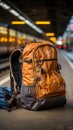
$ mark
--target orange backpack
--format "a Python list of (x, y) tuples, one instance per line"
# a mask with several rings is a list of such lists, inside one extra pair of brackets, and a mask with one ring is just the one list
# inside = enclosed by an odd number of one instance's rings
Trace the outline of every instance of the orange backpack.
[[(13, 92), (16, 91), (15, 89), (19, 88), (20, 94), (20, 99), (23, 107), (27, 109), (34, 110), (39, 110), (41, 109), (55, 107), (64, 105), (66, 102), (66, 96), (65, 98), (66, 91), (66, 87), (65, 82), (61, 74), (59, 69), (59, 65), (57, 59), (57, 51), (55, 47), (52, 43), (48, 42), (49, 43), (39, 43), (35, 42), (37, 43), (29, 43), (24, 47), (22, 51), (18, 49), (14, 51), (11, 55), (10, 59), (11, 73), (11, 78), (12, 79), (13, 76), (13, 81), (11, 79), (11, 83), (12, 88)], [(19, 62), (18, 64), (19, 55), (21, 55), (22, 64), (20, 68), (20, 66)], [(14, 80), (15, 80), (16, 84), (17, 87), (14, 88), (12, 85)]]

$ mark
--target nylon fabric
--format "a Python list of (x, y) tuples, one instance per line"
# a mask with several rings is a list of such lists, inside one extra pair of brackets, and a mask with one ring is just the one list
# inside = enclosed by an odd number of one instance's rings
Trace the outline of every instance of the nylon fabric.
[[(24, 49), (22, 55), (22, 57), (23, 61), (27, 60), (32, 59), (32, 62), (30, 63), (24, 62), (22, 65), (22, 80), (23, 84), (26, 84), (24, 85), (31, 87), (29, 86), (33, 86), (35, 87), (36, 97), (37, 98), (50, 97), (51, 94), (51, 97), (56, 96), (63, 95), (65, 92), (65, 82), (60, 73), (57, 72), (57, 67), (58, 65), (57, 60), (53, 60), (47, 61), (47, 59), (56, 59), (57, 57), (57, 53), (55, 47), (51, 45), (50, 41), (49, 43), (31, 43), (27, 44), (27, 45)], [(45, 60), (45, 61), (42, 60), (46, 59)], [(39, 59), (39, 63), (38, 61)]]

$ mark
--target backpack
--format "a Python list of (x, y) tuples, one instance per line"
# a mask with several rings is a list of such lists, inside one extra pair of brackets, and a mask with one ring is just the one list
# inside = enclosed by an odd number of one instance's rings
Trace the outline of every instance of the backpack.
[(14, 50), (11, 54), (10, 57), (10, 75), (11, 89), (13, 94), (19, 93), (20, 95), (20, 101), (23, 108), (31, 110), (41, 110), (43, 109), (57, 107), (62, 106), (66, 104), (66, 85), (64, 80), (60, 72), (60, 65), (58, 64), (57, 53), (56, 47), (50, 42), (46, 43), (40, 43), (36, 42), (34, 43), (33, 42), (26, 44), (24, 48)]

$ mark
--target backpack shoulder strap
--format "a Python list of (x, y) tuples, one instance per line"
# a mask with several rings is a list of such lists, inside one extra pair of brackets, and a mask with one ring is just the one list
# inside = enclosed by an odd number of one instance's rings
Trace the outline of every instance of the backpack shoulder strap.
[(10, 82), (12, 93), (13, 94), (14, 94), (19, 91), (20, 91), (21, 86), (21, 82), (22, 78), (21, 73), (20, 60), (19, 60), (22, 53), (22, 49), (18, 49), (14, 50), (11, 54), (9, 59), (10, 65)]

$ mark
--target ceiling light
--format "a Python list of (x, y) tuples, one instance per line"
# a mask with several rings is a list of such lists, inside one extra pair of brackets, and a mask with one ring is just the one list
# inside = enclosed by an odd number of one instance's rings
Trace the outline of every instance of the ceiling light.
[(13, 9), (10, 9), (9, 12), (14, 15), (17, 16), (19, 16), (19, 13)]
[(27, 24), (38, 32), (41, 33), (43, 33), (43, 31), (36, 26), (28, 20), (25, 20), (26, 24)]
[(22, 16), (20, 15), (17, 17), (21, 20), (25, 20), (26, 19)]
[(25, 24), (25, 22), (23, 21), (12, 21), (11, 24)]
[(43, 24), (44, 25), (51, 24), (51, 22), (49, 21), (36, 21), (35, 24)]
[(5, 9), (7, 10), (10, 9), (10, 6), (3, 2), (0, 2), (0, 6)]
[[(10, 1), (9, 6), (7, 3), (3, 2), (0, 1), (0, 6), (4, 8), (4, 9), (8, 9), (9, 12), (21, 20), (24, 20), (22, 21), (27, 22), (25, 23), (36, 31), (41, 34), (44, 34), (44, 31), (43, 31), (32, 22), (30, 18), (29, 18), (24, 14), (17, 8), (12, 4), (11, 3)], [(7, 0), (7, 2), (8, 2), (8, 1)], [(18, 11), (17, 12), (17, 10), (18, 10)]]
[(56, 34), (52, 33), (46, 33), (46, 36), (54, 36)]
[(56, 45), (56, 37), (50, 37), (51, 42), (52, 40)]

